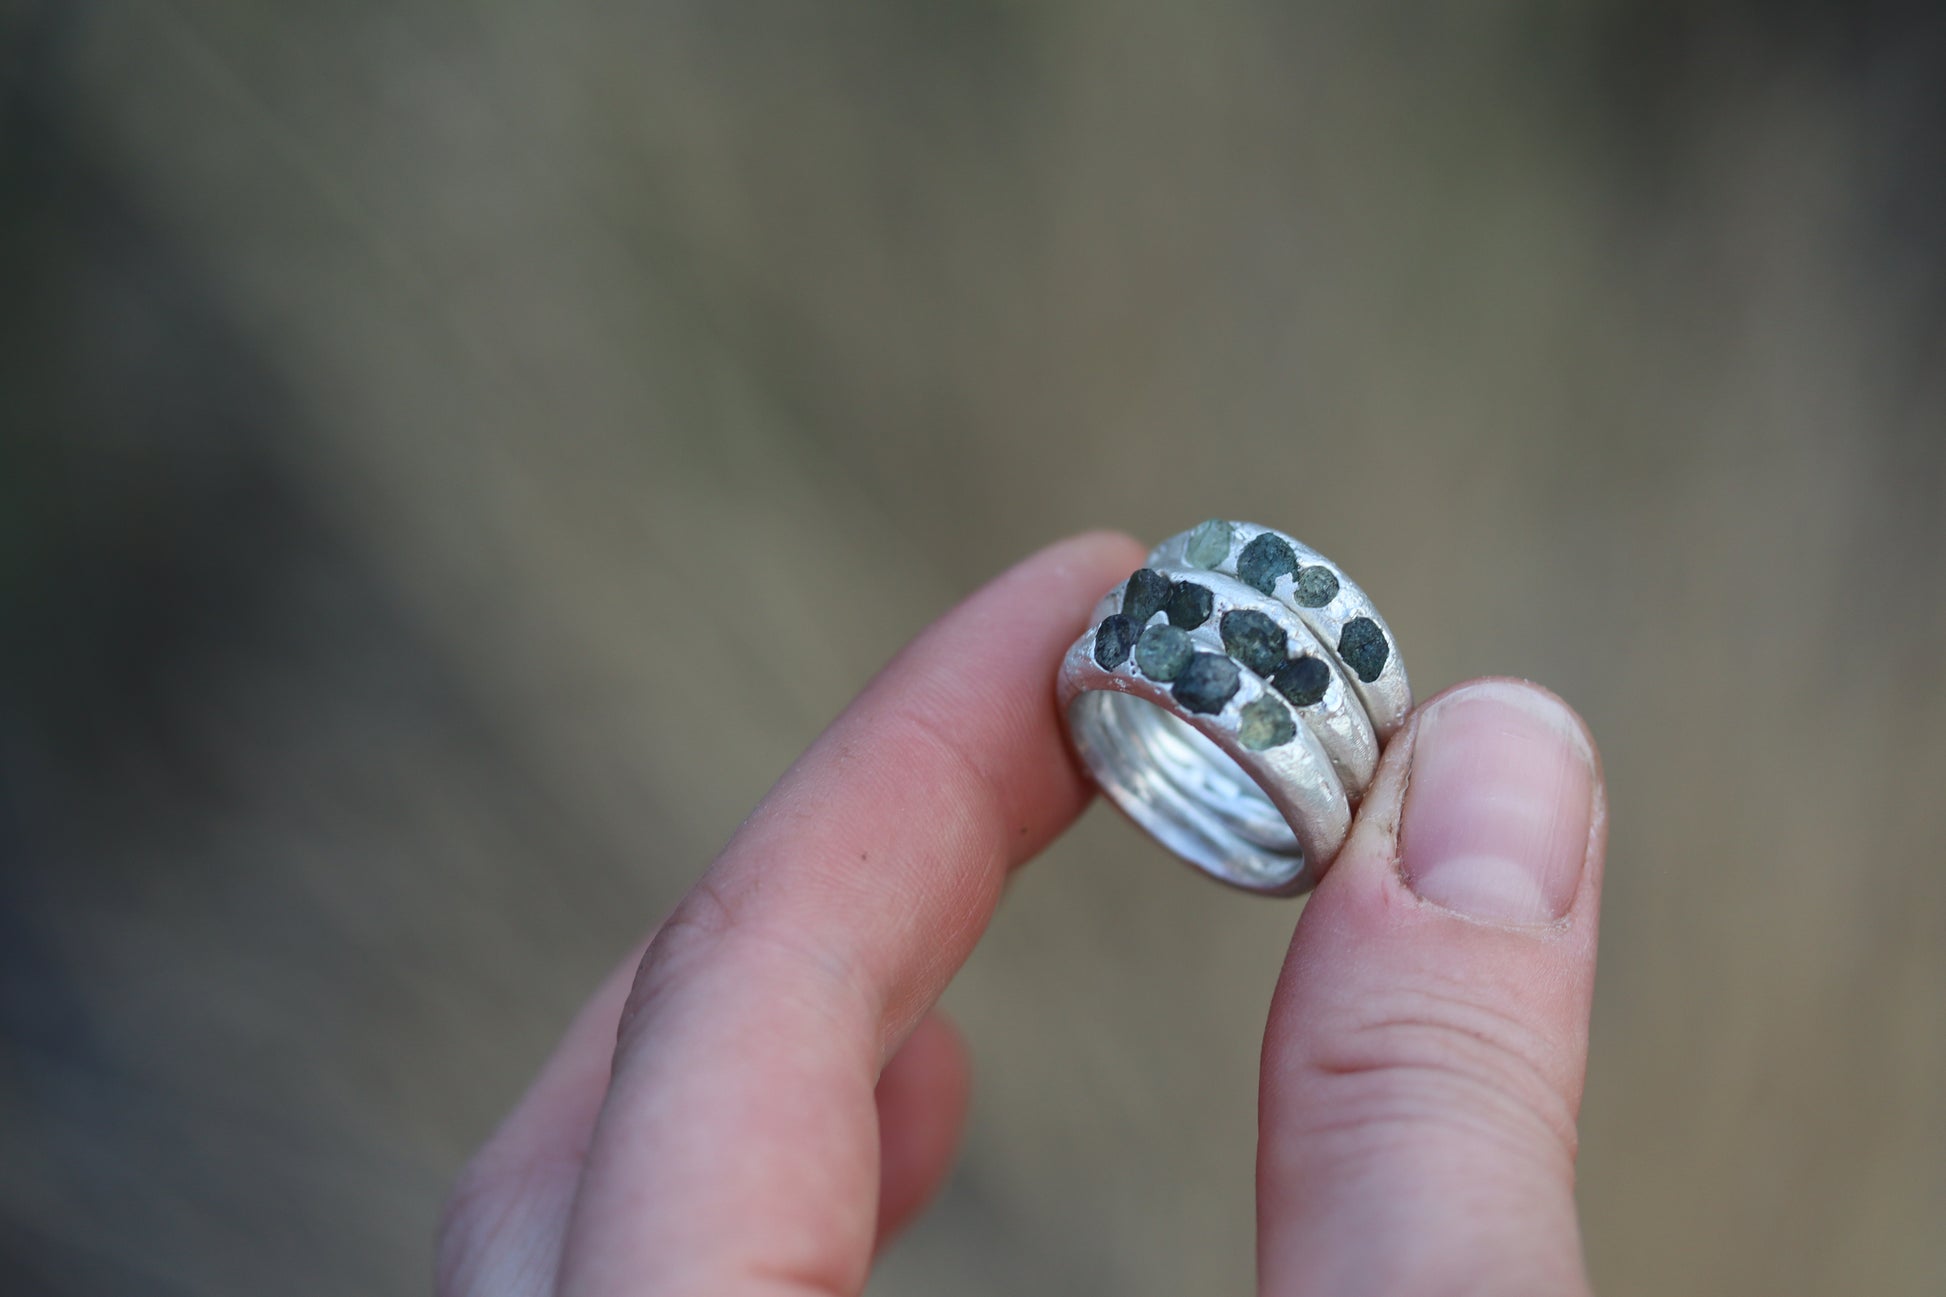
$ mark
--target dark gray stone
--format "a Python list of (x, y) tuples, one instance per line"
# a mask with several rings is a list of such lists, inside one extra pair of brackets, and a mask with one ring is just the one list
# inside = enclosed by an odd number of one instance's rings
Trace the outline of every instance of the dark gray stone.
[(1171, 625), (1186, 630), (1195, 629), (1207, 621), (1213, 610), (1213, 594), (1207, 587), (1192, 582), (1178, 581), (1173, 586), (1163, 608)]
[(1244, 547), (1238, 558), (1237, 573), (1240, 579), (1265, 594), (1272, 593), (1276, 580), (1281, 576), (1295, 572), (1297, 565), (1296, 556), (1289, 544), (1276, 535), (1267, 532), (1258, 535)]
[(1269, 616), (1257, 610), (1241, 609), (1227, 612), (1221, 617), (1220, 630), (1223, 643), (1229, 654), (1241, 664), (1261, 676), (1268, 676), (1283, 666), (1288, 658), (1288, 638), (1286, 630)]
[(1338, 648), (1339, 657), (1366, 683), (1376, 682), (1390, 657), (1390, 646), (1384, 634), (1371, 618), (1357, 617), (1346, 623), (1341, 633)]
[(1270, 684), (1296, 706), (1311, 706), (1321, 701), (1330, 683), (1331, 675), (1328, 665), (1322, 660), (1306, 653), (1270, 676)]
[(1206, 569), (1216, 569), (1228, 557), (1233, 537), (1233, 526), (1227, 521), (1212, 519), (1201, 524), (1191, 532), (1186, 547), (1186, 558), (1191, 565)]
[(1125, 586), (1121, 612), (1139, 628), (1157, 612), (1161, 610), (1171, 591), (1173, 583), (1169, 578), (1153, 570), (1144, 568), (1131, 575)]
[(1104, 619), (1097, 630), (1094, 649), (1094, 659), (1102, 669), (1112, 671), (1128, 660), (1136, 637), (1136, 627), (1128, 617), (1117, 614)]
[(1174, 681), (1195, 652), (1188, 633), (1167, 624), (1157, 623), (1147, 627), (1136, 642), (1134, 653), (1136, 664), (1143, 674), (1155, 681)]
[(1312, 565), (1301, 568), (1296, 575), (1293, 597), (1298, 606), (1309, 608), (1321, 607), (1330, 602), (1338, 593), (1340, 586), (1337, 576), (1329, 569), (1320, 565)]
[(1266, 694), (1241, 707), (1239, 722), (1239, 741), (1244, 748), (1254, 751), (1262, 751), (1289, 743), (1296, 737), (1296, 723), (1288, 708), (1273, 696)]
[(1240, 669), (1228, 657), (1214, 653), (1196, 652), (1178, 674), (1172, 686), (1173, 697), (1187, 710), (1204, 714), (1219, 713), (1240, 687)]

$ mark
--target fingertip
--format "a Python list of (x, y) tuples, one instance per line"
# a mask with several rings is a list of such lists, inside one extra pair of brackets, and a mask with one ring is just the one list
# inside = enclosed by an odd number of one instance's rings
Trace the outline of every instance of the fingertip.
[(963, 1132), (971, 1094), (971, 1054), (960, 1032), (944, 1014), (935, 1010), (924, 1017), (882, 1072), (875, 1095), (880, 1123), (881, 1182), (877, 1247), (882, 1248), (933, 1200), (949, 1176)]
[(1138, 561), (1146, 555), (1147, 547), (1129, 533), (1114, 528), (1096, 528), (1077, 533), (1061, 541), (1055, 542), (1054, 549), (1073, 547), (1082, 552), (1101, 555), (1104, 560), (1111, 558), (1119, 562), (1132, 559)]
[(1591, 729), (1567, 701), (1535, 682), (1512, 677), (1480, 677), (1451, 686), (1419, 705), (1386, 751), (1345, 846), (1314, 898), (1312, 909), (1402, 899), (1428, 904), (1473, 921), (1514, 926), (1555, 924), (1596, 906), (1608, 819), (1602, 763)]
[(1506, 675), (1487, 675), (1468, 679), (1449, 686), (1421, 703), (1415, 710), (1415, 715), (1423, 714), (1435, 706), (1457, 697), (1484, 696), (1499, 698), (1511, 706), (1529, 711), (1571, 731), (1574, 739), (1594, 769), (1598, 783), (1603, 775), (1602, 760), (1592, 727), (1573, 705), (1551, 688), (1530, 678)]
[(1419, 897), (1473, 920), (1503, 924), (1545, 924), (1565, 920), (1578, 897), (1589, 855), (1597, 776), (1592, 742), (1581, 719), (1555, 695), (1524, 682), (1489, 678), (1449, 690), (1420, 710), (1412, 727), (1411, 772), (1398, 829), (1398, 856), (1405, 881)]
[(1076, 622), (1085, 617), (1095, 598), (1144, 562), (1146, 548), (1132, 536), (1113, 529), (1097, 529), (1074, 534), (1042, 547), (1015, 566), (1000, 582), (1024, 574), (1062, 586), (1068, 598), (1075, 603), (1074, 614)]

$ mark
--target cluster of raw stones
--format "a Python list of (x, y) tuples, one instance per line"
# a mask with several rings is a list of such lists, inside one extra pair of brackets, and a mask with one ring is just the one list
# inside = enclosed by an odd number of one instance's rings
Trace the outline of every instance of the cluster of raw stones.
[[(1292, 600), (1302, 608), (1321, 608), (1340, 592), (1338, 576), (1324, 565), (1302, 565), (1291, 545), (1273, 532), (1262, 532), (1246, 544), (1236, 558), (1237, 577), (1266, 595), (1272, 594), (1279, 578), (1288, 574), (1293, 579)], [(1337, 649), (1340, 659), (1367, 684), (1377, 681), (1390, 657), (1390, 646), (1383, 632), (1372, 618), (1360, 616), (1348, 620), (1342, 628)], [(1186, 556), (1195, 567), (1215, 568), (1228, 557), (1234, 533), (1231, 523), (1215, 519), (1201, 524), (1190, 534)]]
[[(1299, 708), (1320, 703), (1332, 678), (1327, 663), (1308, 653), (1292, 657), (1287, 631), (1267, 614), (1246, 608), (1226, 612), (1217, 625), (1226, 654), (1196, 651), (1187, 632), (1203, 625), (1213, 614), (1214, 598), (1210, 588), (1144, 568), (1134, 573), (1125, 585), (1121, 611), (1104, 619), (1095, 633), (1094, 658), (1103, 670), (1115, 670), (1132, 657), (1142, 675), (1170, 685), (1173, 696), (1187, 711), (1218, 714), (1241, 688), (1240, 665), (1266, 680), (1273, 690), (1244, 705), (1239, 714), (1239, 742), (1257, 752), (1280, 746), (1296, 738), (1296, 721), (1282, 699)], [(1338, 576), (1325, 566), (1300, 564), (1291, 545), (1268, 531), (1247, 542), (1237, 559), (1238, 578), (1269, 596), (1281, 576), (1293, 577), (1293, 599), (1304, 608), (1322, 607), (1339, 593)], [(1343, 625), (1337, 650), (1341, 660), (1367, 684), (1376, 681), (1390, 656), (1389, 643), (1373, 619), (1357, 616)], [(1213, 571), (1229, 557), (1233, 536), (1232, 524), (1216, 519), (1198, 526), (1189, 537), (1186, 555), (1191, 565)], [(1166, 620), (1150, 623), (1159, 611)]]

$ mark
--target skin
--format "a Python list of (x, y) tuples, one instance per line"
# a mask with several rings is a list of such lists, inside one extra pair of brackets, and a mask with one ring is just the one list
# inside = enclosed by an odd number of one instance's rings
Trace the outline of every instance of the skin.
[[(903, 649), (784, 776), (682, 902), (583, 1008), (533, 1086), (463, 1173), (439, 1237), (439, 1291), (449, 1297), (851, 1296), (863, 1289), (875, 1252), (931, 1198), (948, 1174), (970, 1094), (966, 1046), (932, 1006), (988, 924), (1008, 875), (1076, 819), (1091, 793), (1062, 736), (1050, 681), (1094, 599), (1142, 562), (1143, 549), (1124, 535), (1089, 534), (1052, 546), (996, 578)], [(1585, 1293), (1573, 1197), (1574, 1125), (1584, 1072), (1605, 819), (1598, 762), (1584, 727), (1551, 694), (1517, 681), (1475, 681), (1427, 702), (1390, 746), (1345, 850), (1303, 910), (1266, 1026), (1258, 1155), (1260, 1291), (1267, 1294)]]

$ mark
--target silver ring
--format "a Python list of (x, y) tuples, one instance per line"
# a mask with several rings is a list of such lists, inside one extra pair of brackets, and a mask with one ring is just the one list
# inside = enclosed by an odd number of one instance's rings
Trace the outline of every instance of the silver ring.
[(1108, 799), (1163, 846), (1217, 880), (1259, 894), (1289, 897), (1316, 887), (1346, 839), (1354, 810), (1373, 779), (1382, 745), (1399, 729), (1412, 706), (1410, 686), (1392, 633), (1366, 595), (1332, 562), (1284, 533), (1252, 524), (1212, 520), (1157, 545), (1142, 568), (1105, 595), (1061, 664), (1056, 695), (1074, 748)]

